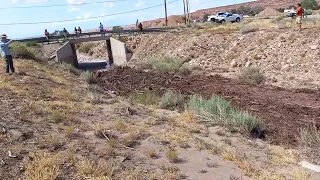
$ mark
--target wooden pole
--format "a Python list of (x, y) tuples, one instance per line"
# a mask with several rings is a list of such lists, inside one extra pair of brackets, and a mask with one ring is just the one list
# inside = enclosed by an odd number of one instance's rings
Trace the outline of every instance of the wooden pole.
[(186, 0), (186, 4), (187, 16), (187, 24), (190, 24), (189, 9), (189, 0)]
[(164, 0), (165, 14), (165, 25), (168, 26), (167, 12), (167, 5), (166, 0)]

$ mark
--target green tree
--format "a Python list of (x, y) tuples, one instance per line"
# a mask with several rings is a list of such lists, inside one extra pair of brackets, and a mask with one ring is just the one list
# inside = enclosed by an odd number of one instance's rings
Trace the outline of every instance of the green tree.
[(205, 13), (203, 16), (203, 20), (207, 20), (209, 15), (210, 14)]
[(305, 9), (310, 9), (314, 10), (318, 9), (318, 4), (316, 0), (302, 0), (301, 3), (302, 7)]
[(112, 30), (118, 33), (120, 37), (120, 34), (123, 29), (123, 27), (121, 26), (113, 26)]

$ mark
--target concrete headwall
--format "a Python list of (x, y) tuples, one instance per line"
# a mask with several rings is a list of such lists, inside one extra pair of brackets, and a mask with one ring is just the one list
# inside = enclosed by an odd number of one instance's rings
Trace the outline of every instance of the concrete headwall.
[(131, 53), (128, 53), (128, 51), (124, 43), (116, 39), (112, 38), (110, 38), (111, 47), (113, 59), (113, 63), (116, 65), (120, 65), (124, 64), (128, 61), (129, 61), (132, 55)]
[(74, 44), (70, 43), (71, 42), (67, 42), (57, 50), (56, 54), (56, 58), (58, 62), (64, 62), (72, 65), (76, 67), (78, 67), (78, 64), (77, 57), (75, 49)]

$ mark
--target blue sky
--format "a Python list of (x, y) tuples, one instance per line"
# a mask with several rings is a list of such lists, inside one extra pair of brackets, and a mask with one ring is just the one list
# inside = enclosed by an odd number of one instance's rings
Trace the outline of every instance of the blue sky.
[[(112, 0), (115, 2), (109, 2), (86, 5), (73, 5), (54, 7), (29, 8), (27, 9), (1, 9), (2, 16), (0, 24), (32, 22), (41, 22), (56, 21), (74, 19), (79, 19), (78, 21), (70, 22), (54, 22), (46, 24), (20, 25), (0, 25), (0, 33), (5, 33), (11, 38), (15, 38), (39, 36), (43, 35), (44, 29), (48, 29), (50, 33), (56, 30), (60, 30), (65, 27), (69, 32), (73, 32), (73, 28), (76, 26), (81, 26), (83, 30), (93, 29), (98, 28), (100, 21), (106, 27), (118, 25), (134, 24), (138, 18), (140, 21), (149, 20), (164, 17), (164, 10), (163, 6), (127, 14), (103, 17), (96, 19), (81, 20), (81, 19), (118, 13), (140, 9), (161, 4), (163, 4), (163, 0)], [(108, 1), (106, 0), (0, 0), (0, 8), (23, 6), (39, 6), (46, 5), (69, 4), (80, 4), (86, 2), (97, 2)], [(237, 3), (245, 2), (251, 0), (190, 0), (190, 4), (191, 12), (201, 9)], [(183, 0), (178, 0), (177, 2), (169, 3), (167, 7), (168, 11), (168, 15), (183, 14)], [(173, 0), (166, 0), (169, 2)]]

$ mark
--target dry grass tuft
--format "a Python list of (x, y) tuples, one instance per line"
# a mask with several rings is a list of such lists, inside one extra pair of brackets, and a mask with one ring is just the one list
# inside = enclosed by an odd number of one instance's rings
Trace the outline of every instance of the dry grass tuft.
[(82, 178), (87, 178), (105, 180), (109, 180), (111, 179), (113, 175), (115, 170), (117, 169), (117, 165), (115, 161), (113, 160), (106, 161), (101, 159), (97, 160), (99, 161), (91, 160), (90, 160), (86, 158), (81, 158), (76, 164), (77, 171), (77, 175)]
[(293, 171), (292, 170), (291, 176), (296, 180), (309, 180), (311, 176), (311, 175), (312, 174), (307, 171), (303, 169), (299, 168), (300, 169), (297, 169)]
[(282, 147), (276, 146), (270, 146), (269, 149), (269, 159), (271, 164), (279, 165), (283, 165), (296, 164), (298, 163), (298, 156), (299, 154), (294, 150), (286, 149)]
[(50, 149), (55, 150), (59, 148), (64, 145), (63, 139), (57, 134), (54, 133), (47, 135), (40, 138), (38, 143), (38, 147), (44, 149), (44, 148), (46, 149)]
[(145, 152), (146, 156), (150, 157), (151, 158), (156, 159), (158, 156), (155, 149), (147, 149)]
[(211, 152), (212, 154), (217, 155), (215, 154), (220, 154), (222, 150), (220, 150), (222, 149), (201, 139), (197, 138), (196, 141), (196, 147), (200, 150), (207, 150)]
[(260, 84), (264, 82), (266, 78), (265, 77), (259, 68), (253, 67), (246, 67), (248, 68), (244, 68), (237, 76), (239, 81), (243, 83), (254, 84)]
[(253, 177), (259, 173), (259, 171), (254, 168), (249, 162), (242, 157), (237, 156), (233, 153), (225, 151), (222, 155), (223, 159), (229, 161), (235, 162), (239, 168), (243, 171), (245, 176)]
[(115, 129), (118, 131), (123, 133), (128, 132), (128, 127), (127, 123), (123, 122), (125, 121), (118, 120), (114, 122), (113, 127)]
[(59, 154), (53, 154), (45, 152), (35, 152), (37, 153), (32, 153), (29, 155), (32, 160), (28, 162), (26, 166), (25, 175), (27, 180), (51, 180), (55, 179), (59, 176), (60, 172), (59, 165), (60, 161), (60, 157)]
[(179, 161), (179, 155), (177, 151), (173, 149), (169, 149), (166, 153), (166, 156), (171, 163), (178, 163)]

